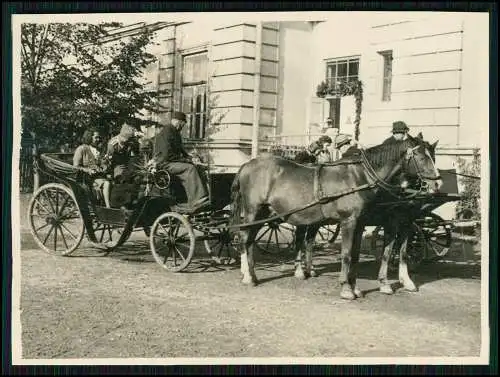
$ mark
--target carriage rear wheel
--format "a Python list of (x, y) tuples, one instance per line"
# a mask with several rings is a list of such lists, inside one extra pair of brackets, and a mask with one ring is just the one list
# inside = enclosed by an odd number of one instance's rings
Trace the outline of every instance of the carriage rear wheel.
[(80, 244), (84, 236), (85, 230), (84, 221), (78, 203), (72, 190), (66, 186), (56, 183), (50, 183), (41, 187), (34, 193), (29, 205), (28, 216), (31, 233), (35, 241), (40, 248), (46, 252), (63, 256), (67, 256), (74, 252)]
[[(407, 254), (408, 260), (407, 262), (409, 271), (415, 271), (425, 258), (426, 252), (426, 241), (424, 233), (420, 227), (416, 223), (412, 223), (407, 244)], [(384, 230), (383, 226), (379, 225), (375, 229), (372, 234), (371, 241), (371, 249), (376, 253), (377, 259), (380, 263), (384, 252), (385, 242), (384, 238), (385, 238)], [(399, 260), (400, 254), (399, 250), (393, 249), (391, 255), (388, 265), (388, 270), (392, 272), (399, 270)]]
[(448, 252), (452, 244), (452, 229), (451, 224), (443, 219), (438, 215), (431, 212), (424, 218), (416, 220), (415, 222), (420, 228), (424, 234), (427, 248), (427, 251), (431, 251), (438, 257), (444, 257)]
[(334, 243), (338, 236), (340, 232), (340, 224), (325, 224), (327, 225), (322, 225), (319, 229), (317, 234), (315, 238), (315, 243), (318, 244), (323, 244), (327, 243), (329, 244)]
[(189, 264), (194, 254), (195, 244), (195, 236), (191, 225), (185, 217), (175, 212), (166, 212), (157, 218), (151, 227), (150, 234), (150, 246), (153, 256), (157, 263), (165, 269), (172, 272), (179, 272), (185, 269)]
[(272, 221), (264, 224), (257, 234), (254, 242), (256, 247), (261, 251), (265, 253), (279, 253), (292, 247), (295, 241), (295, 226), (287, 223), (276, 221)]

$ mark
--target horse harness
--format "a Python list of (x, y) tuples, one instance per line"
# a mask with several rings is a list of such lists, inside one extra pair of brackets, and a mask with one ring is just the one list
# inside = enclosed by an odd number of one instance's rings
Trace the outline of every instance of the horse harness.
[[(314, 168), (313, 188), (314, 196), (314, 201), (301, 207), (293, 209), (284, 213), (273, 216), (272, 217), (243, 224), (226, 225), (224, 228), (239, 228), (262, 224), (280, 219), (285, 221), (285, 218), (293, 214), (319, 204), (325, 204), (338, 198), (367, 189), (373, 188), (377, 186), (387, 191), (397, 198), (401, 198), (400, 195), (394, 194), (393, 190), (400, 189), (400, 186), (390, 184), (378, 176), (368, 160), (364, 151), (360, 148), (361, 159), (341, 161), (341, 160), (326, 166), (347, 165), (362, 163), (369, 176), (374, 182), (365, 184), (352, 188), (338, 192), (332, 195), (325, 195), (321, 186), (321, 174), (322, 168), (326, 165), (320, 164)], [(422, 190), (419, 190), (406, 196), (408, 198), (416, 196)], [(414, 155), (407, 150), (407, 158), (410, 159)], [(399, 167), (397, 165), (394, 170), (390, 175), (391, 177)], [(319, 208), (324, 219), (325, 217), (322, 207)], [(438, 177), (434, 179), (440, 179)]]

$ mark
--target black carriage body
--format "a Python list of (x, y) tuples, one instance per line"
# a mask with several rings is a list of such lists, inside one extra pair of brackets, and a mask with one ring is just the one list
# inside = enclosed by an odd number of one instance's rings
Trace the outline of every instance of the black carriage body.
[(52, 178), (52, 182), (60, 183), (68, 187), (73, 192), (83, 218), (87, 232), (91, 234), (93, 229), (92, 222), (96, 220), (102, 224), (121, 226), (130, 231), (137, 227), (149, 227), (161, 213), (168, 211), (175, 201), (169, 190), (152, 189), (150, 194), (140, 198), (139, 192), (145, 189), (145, 185), (129, 184), (113, 184), (111, 196), (113, 197), (113, 190), (127, 193), (128, 199), (122, 199), (114, 197), (116, 204), (133, 204), (133, 210), (124, 212), (121, 208), (108, 208), (97, 202), (96, 193), (92, 187), (92, 182), (87, 174), (71, 165), (69, 161), (72, 155), (61, 153), (43, 154), (37, 161), (38, 169), (47, 177)]

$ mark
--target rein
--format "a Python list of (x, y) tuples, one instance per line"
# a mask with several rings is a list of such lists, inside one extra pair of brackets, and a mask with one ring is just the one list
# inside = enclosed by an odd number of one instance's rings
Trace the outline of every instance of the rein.
[(318, 204), (324, 204), (334, 199), (357, 192), (363, 190), (370, 188), (374, 188), (375, 184), (365, 184), (360, 186), (339, 192), (334, 195), (323, 197), (312, 202), (304, 206), (285, 212), (285, 213), (261, 220), (254, 221), (249, 223), (229, 225), (225, 226), (221, 228), (227, 229), (236, 228), (243, 228), (268, 222), (280, 219), (283, 220), (288, 216), (306, 209)]
[[(402, 188), (400, 186), (387, 183), (384, 179), (380, 178), (368, 160), (368, 159), (364, 150), (360, 149), (362, 159), (362, 163), (369, 176), (374, 182), (361, 185), (357, 187), (344, 190), (333, 195), (322, 196), (323, 194), (321, 187), (320, 174), (323, 164), (315, 168), (313, 186), (315, 201), (301, 207), (290, 210), (282, 214), (276, 215), (272, 217), (247, 223), (242, 224), (226, 225), (221, 228), (226, 229), (243, 228), (262, 224), (280, 219), (285, 221), (286, 217), (298, 212), (319, 204), (325, 204), (337, 198), (367, 189), (378, 187), (382, 188), (394, 197), (398, 199), (410, 199), (420, 194), (422, 190), (412, 190), (412, 192), (406, 195), (398, 195), (393, 192)], [(393, 176), (398, 167), (397, 165), (390, 174), (389, 177)], [(358, 162), (348, 162), (348, 164), (354, 164)], [(322, 211), (321, 210), (323, 217), (325, 217)], [(409, 158), (413, 157), (411, 154)], [(439, 177), (435, 179), (440, 179)]]

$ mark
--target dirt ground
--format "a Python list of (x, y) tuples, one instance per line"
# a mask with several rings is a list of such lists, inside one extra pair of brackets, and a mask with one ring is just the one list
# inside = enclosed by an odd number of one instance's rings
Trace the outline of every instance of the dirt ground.
[(480, 311), (480, 246), (457, 241), (445, 260), (424, 264), (412, 277), (420, 290), (415, 293), (400, 291), (391, 296), (379, 294), (377, 279), (378, 264), (365, 254), (359, 272), (359, 284), (366, 296), (351, 303), (339, 298), (339, 245), (335, 244), (316, 253), (314, 261), (320, 276), (304, 281), (293, 278), (293, 253), (285, 252), (275, 255), (257, 254), (257, 274), (261, 283), (256, 287), (241, 286), (239, 268), (235, 266), (212, 266), (202, 246), (186, 273), (168, 273), (153, 261), (144, 232), (137, 233), (117, 251), (105, 257), (84, 245), (71, 257), (52, 256), (38, 250), (24, 223), (21, 230), (21, 298), (22, 356), (29, 359), (105, 358), (238, 357), (446, 357), (479, 356), (481, 341)]

